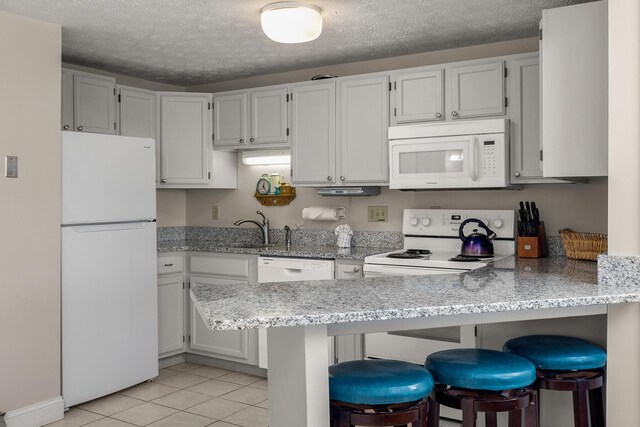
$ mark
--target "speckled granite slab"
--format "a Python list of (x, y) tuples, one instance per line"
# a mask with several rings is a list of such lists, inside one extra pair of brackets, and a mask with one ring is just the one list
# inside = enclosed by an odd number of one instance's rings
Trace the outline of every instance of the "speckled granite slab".
[(623, 284), (626, 286), (636, 286), (640, 287), (640, 256), (623, 256), (601, 255), (598, 258), (598, 281), (603, 286), (616, 286)]
[(196, 306), (211, 329), (226, 330), (398, 319), (478, 313), (569, 307), (630, 302), (640, 302), (640, 287), (635, 283), (617, 283), (606, 286), (598, 286), (597, 263), (574, 260), (559, 257), (515, 260), (512, 256), (499, 263), (463, 274), (416, 276), (258, 284), (204, 285), (191, 288)]
[(561, 237), (557, 235), (553, 235), (551, 236), (547, 236), (547, 244), (548, 252), (549, 256), (566, 256), (566, 254), (562, 241)]

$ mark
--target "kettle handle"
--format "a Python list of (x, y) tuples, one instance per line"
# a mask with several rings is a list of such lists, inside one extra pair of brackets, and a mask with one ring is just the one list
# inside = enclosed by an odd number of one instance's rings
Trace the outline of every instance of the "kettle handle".
[(482, 221), (478, 219), (474, 218), (469, 218), (462, 222), (459, 228), (459, 236), (462, 241), (465, 242), (467, 238), (464, 234), (463, 230), (465, 225), (469, 223), (476, 223), (487, 232), (487, 236), (489, 239), (493, 239), (497, 236), (495, 232), (489, 229), (487, 225)]

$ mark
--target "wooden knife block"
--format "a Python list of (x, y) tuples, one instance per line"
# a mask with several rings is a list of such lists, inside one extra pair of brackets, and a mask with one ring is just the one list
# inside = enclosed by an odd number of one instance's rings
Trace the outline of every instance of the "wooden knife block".
[(518, 236), (518, 256), (521, 258), (535, 258), (546, 257), (548, 254), (544, 222), (541, 222), (537, 227), (537, 236), (534, 237)]

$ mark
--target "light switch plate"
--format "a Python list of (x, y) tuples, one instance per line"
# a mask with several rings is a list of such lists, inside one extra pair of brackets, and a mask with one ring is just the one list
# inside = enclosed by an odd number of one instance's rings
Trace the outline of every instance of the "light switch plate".
[(368, 222), (388, 222), (388, 206), (368, 206)]
[(211, 219), (214, 220), (218, 220), (219, 218), (219, 207), (217, 206), (212, 206), (212, 211)]
[(8, 178), (17, 178), (18, 176), (18, 157), (16, 156), (5, 156), (5, 177)]

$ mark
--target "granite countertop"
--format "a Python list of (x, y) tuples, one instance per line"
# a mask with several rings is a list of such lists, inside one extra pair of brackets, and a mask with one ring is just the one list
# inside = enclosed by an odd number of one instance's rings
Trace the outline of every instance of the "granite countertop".
[(511, 257), (477, 270), (461, 274), (416, 276), (258, 284), (254, 283), (227, 285), (198, 285), (191, 290), (197, 308), (211, 329), (226, 330), (397, 319), (477, 313), (568, 307), (630, 302), (640, 302), (640, 287), (637, 281), (602, 280), (598, 285), (598, 263), (572, 260), (562, 257), (538, 259), (518, 259)]
[(362, 261), (367, 256), (397, 250), (397, 248), (365, 247), (338, 248), (334, 246), (300, 245), (293, 245), (289, 251), (284, 244), (277, 244), (266, 247), (243, 247), (241, 243), (229, 243), (229, 241), (209, 240), (185, 240), (180, 241), (166, 241), (158, 242), (158, 253), (169, 252), (184, 251), (239, 254), (269, 256), (299, 257), (306, 258), (335, 259), (356, 260)]

